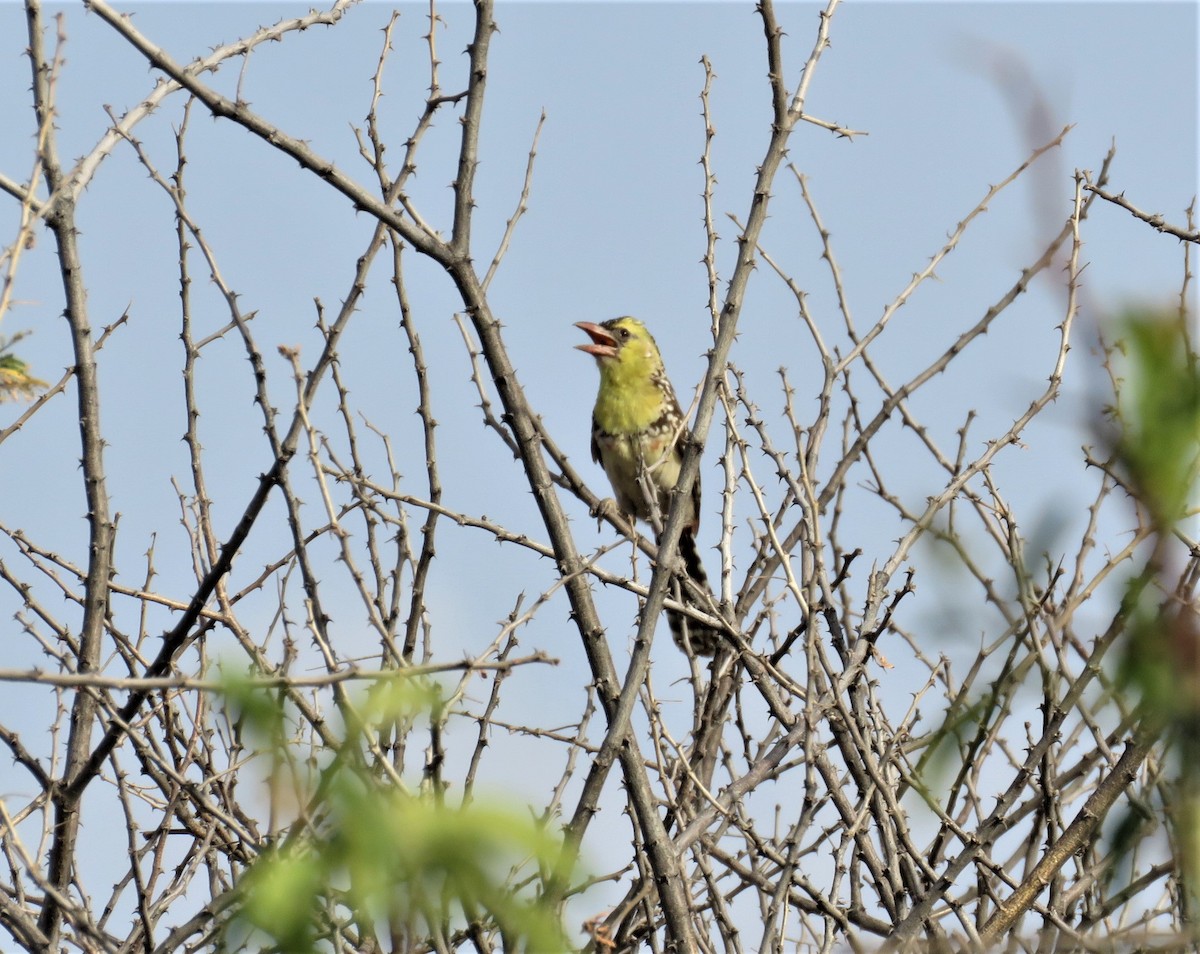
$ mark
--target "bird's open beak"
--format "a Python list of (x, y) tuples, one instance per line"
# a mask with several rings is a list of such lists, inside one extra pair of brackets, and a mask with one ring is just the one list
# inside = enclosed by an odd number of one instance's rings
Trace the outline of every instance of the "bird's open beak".
[(616, 358), (618, 351), (616, 338), (600, 325), (589, 322), (577, 322), (574, 327), (580, 328), (592, 339), (592, 343), (583, 345), (577, 345), (576, 348), (589, 354), (598, 359)]

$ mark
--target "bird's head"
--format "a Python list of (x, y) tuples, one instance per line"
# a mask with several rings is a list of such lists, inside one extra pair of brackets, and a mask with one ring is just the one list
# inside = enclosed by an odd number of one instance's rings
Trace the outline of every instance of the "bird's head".
[(642, 322), (630, 316), (624, 316), (600, 323), (579, 322), (575, 325), (591, 337), (591, 343), (575, 346), (596, 358), (603, 379), (617, 383), (639, 379), (649, 380), (654, 374), (662, 369), (662, 359), (654, 339)]

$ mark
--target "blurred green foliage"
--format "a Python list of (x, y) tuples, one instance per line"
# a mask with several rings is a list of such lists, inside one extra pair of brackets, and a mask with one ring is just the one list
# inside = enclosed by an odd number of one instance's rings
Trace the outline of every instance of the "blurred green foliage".
[(1123, 685), (1137, 691), (1147, 716), (1165, 727), (1196, 718), (1199, 712), (1200, 652), (1191, 597), (1174, 580), (1180, 572), (1173, 542), (1175, 530), (1196, 510), (1196, 482), (1200, 472), (1200, 374), (1186, 316), (1174, 310), (1134, 308), (1120, 316), (1115, 372), (1116, 401), (1112, 409), (1114, 462), (1141, 509), (1147, 514), (1155, 539), (1143, 572), (1131, 581), (1126, 592), (1129, 637), (1121, 673)]
[[(1200, 618), (1196, 604), (1196, 553), (1181, 549), (1197, 513), (1197, 480), (1200, 475), (1200, 373), (1187, 315), (1175, 309), (1134, 308), (1121, 315), (1114, 373), (1115, 388), (1113, 460), (1122, 479), (1147, 517), (1152, 543), (1143, 570), (1129, 582), (1125, 596), (1128, 636), (1119, 673), (1120, 685), (1138, 702), (1143, 725), (1163, 737), (1176, 768), (1161, 790), (1160, 813), (1168, 829), (1185, 887), (1178, 898), (1187, 922), (1193, 919), (1200, 869)], [(1123, 860), (1133, 837), (1130, 833), (1153, 822), (1133, 807), (1119, 821), (1114, 837), (1114, 856)]]
[(238, 900), (223, 935), (224, 950), (268, 950), (299, 954), (328, 950), (336, 935), (363, 949), (376, 949), (366, 939), (379, 934), (384, 950), (446, 949), (459, 932), (481, 932), (503, 951), (562, 951), (570, 948), (556, 910), (535, 890), (542, 877), (561, 863), (562, 842), (534, 819), (530, 811), (491, 799), (450, 805), (436, 786), (422, 784), (416, 792), (372, 762), (369, 741), (379, 726), (412, 726), (438, 712), (444, 697), (435, 682), (399, 677), (378, 683), (359, 705), (342, 706), (344, 726), (337, 749), (314, 760), (301, 756), (288, 738), (289, 717), (277, 691), (260, 688), (245, 678), (226, 678), (224, 694), (232, 717), (276, 773), (293, 766), (301, 819), (256, 859), (237, 885)]
[(0, 335), (0, 403), (14, 400), (35, 398), (39, 390), (47, 386), (47, 383), (30, 375), (27, 363), (16, 357), (9, 349), (25, 335), (23, 333), (15, 336), (11, 341)]
[(1200, 376), (1189, 332), (1187, 315), (1176, 312), (1141, 308), (1128, 310), (1118, 321), (1117, 399), (1112, 411), (1117, 428), (1114, 451), (1140, 504), (1147, 509), (1158, 532), (1169, 532), (1189, 511), (1200, 469)]

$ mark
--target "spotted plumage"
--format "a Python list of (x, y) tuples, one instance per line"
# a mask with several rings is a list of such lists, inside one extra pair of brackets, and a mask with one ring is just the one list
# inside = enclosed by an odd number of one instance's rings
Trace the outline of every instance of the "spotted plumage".
[[(576, 325), (590, 336), (592, 343), (576, 346), (596, 359), (600, 374), (600, 384), (593, 413), (591, 449), (594, 461), (600, 463), (611, 483), (619, 509), (661, 529), (681, 469), (683, 449), (692, 438), (653, 337), (639, 320), (627, 316), (596, 324), (582, 321)], [(687, 501), (679, 550), (689, 577), (704, 590), (710, 587), (696, 547), (700, 507), (700, 483), (697, 478)], [(683, 650), (712, 656), (721, 642), (717, 630), (677, 612), (667, 612), (673, 638)]]

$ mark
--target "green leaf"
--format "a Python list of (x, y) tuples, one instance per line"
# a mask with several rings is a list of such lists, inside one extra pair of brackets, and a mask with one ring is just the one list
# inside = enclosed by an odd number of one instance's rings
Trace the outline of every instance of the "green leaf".
[(1139, 309), (1128, 311), (1120, 320), (1123, 356), (1116, 412), (1119, 431), (1115, 451), (1138, 497), (1160, 530), (1168, 531), (1186, 514), (1200, 470), (1200, 374), (1192, 351), (1185, 316), (1172, 311)]
[[(556, 908), (537, 889), (544, 875), (561, 864), (563, 844), (524, 808), (481, 797), (465, 805), (447, 805), (440, 793), (411, 794), (371, 768), (363, 741), (378, 721), (440, 718), (444, 695), (434, 682), (400, 679), (374, 686), (364, 704), (356, 707), (365, 724), (348, 724), (337, 748), (302, 798), (308, 827), (289, 834), (289, 848), (264, 852), (238, 884), (239, 899), (223, 934), (230, 950), (260, 934), (279, 949), (297, 954), (324, 950), (335, 921), (355, 924), (363, 935), (385, 926), (420, 948), (433, 936), (465, 929), (469, 923), (486, 934), (498, 934), (506, 951), (560, 951), (569, 948)], [(254, 734), (274, 766), (296, 761), (281, 727), (286, 720), (283, 705), (272, 692), (254, 686), (246, 676), (225, 676), (227, 702)]]

